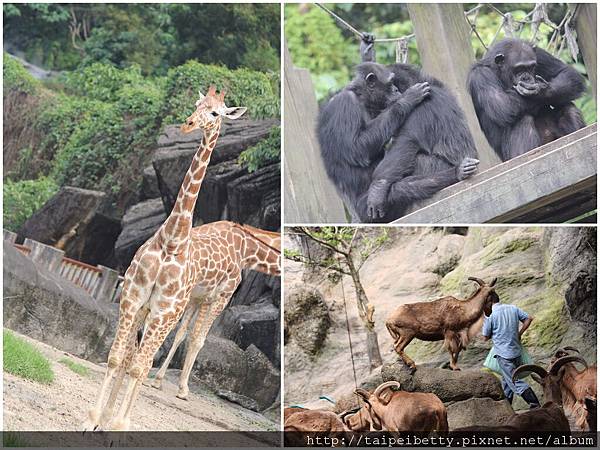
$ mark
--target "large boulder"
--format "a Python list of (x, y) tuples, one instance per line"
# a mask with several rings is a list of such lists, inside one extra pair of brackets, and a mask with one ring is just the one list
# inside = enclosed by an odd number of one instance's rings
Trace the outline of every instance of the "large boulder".
[(118, 265), (121, 270), (126, 270), (134, 256), (138, 248), (142, 245), (150, 238), (166, 219), (166, 214), (161, 200), (157, 198), (139, 203), (128, 209), (122, 220), (122, 230), (115, 244), (115, 255)]
[(285, 325), (285, 344), (293, 342), (303, 351), (310, 355), (316, 355), (322, 347), (331, 324), (331, 321), (327, 307), (320, 292), (314, 288), (306, 287), (302, 285), (294, 285), (286, 292), (285, 301), (284, 321)]
[[(221, 391), (222, 395), (232, 400), (245, 397), (252, 399), (256, 402), (257, 410), (263, 410), (268, 408), (276, 401), (280, 388), (280, 373), (263, 353), (252, 344), (244, 351), (236, 344), (229, 340), (209, 335), (194, 366), (191, 387), (192, 391), (196, 382), (201, 382), (216, 392)], [(226, 390), (244, 397), (238, 397), (234, 395), (225, 395)], [(239, 401), (247, 406), (248, 403)]]
[(515, 414), (512, 408), (506, 399), (502, 400), (496, 400), (489, 398), (471, 398), (466, 400), (457, 402), (447, 405), (448, 422), (450, 430), (462, 427), (477, 426), (488, 426), (502, 424), (510, 417)]
[(544, 230), (543, 240), (548, 247), (548, 255), (552, 275), (555, 281), (563, 284), (566, 303), (570, 316), (574, 320), (581, 322), (593, 330), (596, 330), (597, 286), (597, 240), (596, 229), (591, 227), (552, 227)]
[(113, 267), (113, 248), (121, 229), (119, 221), (107, 214), (106, 194), (102, 192), (66, 186), (62, 188), (25, 222), (18, 232), (21, 239), (28, 238), (53, 246), (59, 246), (69, 257), (80, 260), (92, 265), (102, 264)]
[(4, 326), (64, 351), (94, 362), (105, 362), (114, 337), (118, 313), (118, 305), (98, 302), (82, 289), (43, 267), (38, 265), (15, 249), (12, 245), (5, 245), (3, 258), (4, 266), (3, 279), (4, 311), (3, 316)]
[[(235, 121), (225, 121), (215, 148), (211, 156), (211, 160), (198, 202), (202, 207), (195, 213), (195, 223), (205, 223), (223, 218), (223, 212), (227, 199), (227, 185), (234, 179), (247, 174), (246, 170), (241, 168), (236, 162), (237, 158), (242, 151), (256, 144), (267, 137), (271, 128), (277, 125), (277, 120), (272, 119), (264, 120), (255, 120), (243, 119)], [(161, 196), (165, 206), (165, 210), (170, 211), (174, 204), (181, 184), (202, 139), (202, 133), (198, 131), (187, 134), (182, 134), (177, 126), (168, 126), (158, 141), (159, 147), (154, 154), (153, 163)], [(223, 167), (219, 167), (223, 163)]]
[(398, 381), (402, 390), (413, 392), (430, 392), (435, 394), (444, 402), (459, 401), (474, 398), (488, 397), (495, 400), (502, 400), (504, 396), (499, 379), (485, 370), (469, 370), (455, 371), (437, 368), (428, 368), (417, 366), (417, 370), (413, 372), (400, 359), (390, 363), (384, 364), (381, 371), (383, 381)]

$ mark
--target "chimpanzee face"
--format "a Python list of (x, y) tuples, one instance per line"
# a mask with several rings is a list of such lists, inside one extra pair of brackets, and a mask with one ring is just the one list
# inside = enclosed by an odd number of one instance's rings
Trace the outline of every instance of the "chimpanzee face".
[(494, 62), (497, 68), (499, 77), (507, 90), (521, 83), (527, 85), (532, 85), (536, 83), (535, 73), (537, 61), (535, 51), (531, 46), (524, 42), (511, 42), (511, 44), (494, 56)]
[(375, 63), (363, 63), (357, 67), (356, 75), (352, 83), (356, 87), (360, 90), (362, 98), (366, 107), (370, 110), (382, 111), (393, 101), (395, 101), (398, 91), (393, 82), (394, 74), (383, 65)]

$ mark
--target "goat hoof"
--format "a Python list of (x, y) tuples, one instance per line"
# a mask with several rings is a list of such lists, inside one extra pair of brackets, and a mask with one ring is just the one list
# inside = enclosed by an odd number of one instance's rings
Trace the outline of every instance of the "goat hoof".
[(152, 387), (159, 390), (162, 390), (162, 379), (158, 379), (158, 378), (154, 380), (150, 385)]

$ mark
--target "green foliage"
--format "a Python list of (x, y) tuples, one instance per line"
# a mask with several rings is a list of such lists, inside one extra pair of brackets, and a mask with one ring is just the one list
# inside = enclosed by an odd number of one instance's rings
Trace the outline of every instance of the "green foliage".
[(248, 108), (248, 114), (254, 118), (275, 117), (279, 115), (279, 93), (274, 91), (271, 78), (265, 74), (247, 69), (229, 70), (222, 66), (218, 66), (201, 64), (196, 61), (188, 61), (183, 65), (170, 69), (165, 80), (165, 102), (163, 108), (164, 123), (181, 123), (194, 109), (194, 104), (198, 96), (198, 90), (205, 94), (211, 84), (216, 84), (218, 90), (226, 89), (226, 103), (230, 106), (243, 106)]
[(58, 362), (65, 365), (66, 366), (74, 372), (84, 377), (88, 376), (90, 372), (88, 368), (88, 367), (78, 363), (71, 359), (64, 357), (66, 358), (61, 358)]
[(50, 384), (54, 379), (54, 374), (47, 358), (42, 355), (34, 346), (5, 329), (3, 332), (3, 357), (4, 371), (26, 379), (45, 384)]
[(54, 181), (48, 178), (44, 177), (36, 180), (27, 180), (17, 181), (5, 180), (3, 187), (3, 212), (4, 228), (13, 231), (17, 231), (28, 218), (56, 193), (58, 188)]
[(242, 166), (246, 167), (249, 172), (254, 172), (260, 168), (279, 160), (281, 143), (281, 130), (279, 126), (272, 128), (268, 136), (253, 146), (243, 151), (239, 156), (238, 161)]
[(319, 100), (346, 84), (350, 80), (352, 66), (360, 62), (357, 43), (344, 37), (339, 27), (331, 17), (315, 6), (292, 4), (285, 4), (285, 30), (286, 40), (295, 66), (308, 69), (312, 76), (317, 96)]
[(96, 100), (115, 102), (119, 100), (122, 89), (127, 86), (138, 85), (144, 83), (144, 79), (139, 66), (134, 66), (124, 69), (120, 69), (110, 64), (94, 63), (79, 70), (66, 73), (63, 81), (67, 93), (77, 95)]
[(9, 90), (34, 94), (41, 84), (31, 76), (19, 61), (4, 52), (3, 55), (3, 92), (5, 96)]

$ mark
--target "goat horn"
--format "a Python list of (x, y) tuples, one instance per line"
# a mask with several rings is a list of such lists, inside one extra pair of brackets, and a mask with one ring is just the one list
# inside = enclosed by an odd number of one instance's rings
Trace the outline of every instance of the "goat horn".
[(364, 389), (358, 388), (356, 389), (355, 389), (354, 393), (365, 400), (366, 402), (370, 396), (370, 393)]
[(396, 381), (388, 381), (378, 386), (373, 393), (374, 397), (378, 397), (379, 395), (384, 389), (394, 387), (397, 389), (400, 388), (400, 383)]
[(485, 284), (485, 282), (479, 278), (473, 277), (468, 277), (468, 280), (476, 282), (478, 284), (483, 287)]
[(578, 362), (582, 364), (587, 368), (588, 366), (587, 362), (581, 357), (572, 355), (570, 356), (565, 356), (558, 359), (550, 366), (548, 372), (552, 375), (556, 375), (562, 366), (568, 363), (574, 362)]
[(544, 379), (548, 374), (546, 370), (540, 366), (533, 364), (525, 364), (527, 365), (522, 365), (517, 368), (513, 373), (512, 377), (513, 383), (517, 378), (517, 376), (524, 372), (532, 372), (538, 375)]
[(344, 411), (338, 414), (338, 417), (343, 420), (348, 416), (351, 415), (355, 414), (361, 409), (359, 408), (353, 408)]

